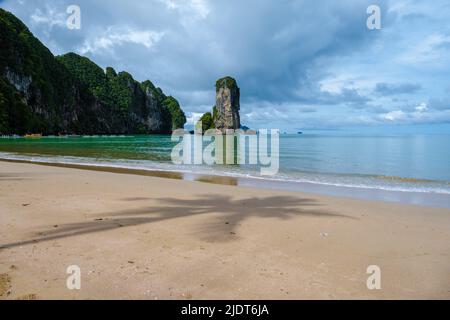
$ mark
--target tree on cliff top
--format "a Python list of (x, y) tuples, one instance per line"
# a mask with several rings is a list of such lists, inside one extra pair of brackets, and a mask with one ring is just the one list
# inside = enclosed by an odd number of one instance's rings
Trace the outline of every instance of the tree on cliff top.
[(168, 96), (162, 103), (163, 107), (170, 113), (172, 120), (172, 130), (183, 128), (186, 122), (186, 117), (177, 100), (171, 96)]
[[(201, 122), (202, 126), (202, 132), (204, 132), (210, 129), (214, 129), (215, 127), (213, 119), (213, 115), (209, 112), (207, 112), (200, 118), (198, 124)], [(197, 129), (197, 126), (196, 127)]]
[(228, 76), (221, 78), (216, 81), (216, 91), (217, 91), (222, 87), (234, 88), (238, 88), (236, 80), (232, 77)]

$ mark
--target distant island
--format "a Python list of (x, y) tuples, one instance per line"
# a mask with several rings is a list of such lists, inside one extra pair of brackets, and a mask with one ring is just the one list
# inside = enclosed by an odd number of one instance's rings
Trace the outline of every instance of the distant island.
[(229, 76), (216, 80), (216, 103), (211, 112), (206, 112), (199, 120), (202, 126), (202, 131), (204, 132), (210, 129), (216, 129), (219, 131), (223, 132), (228, 129), (242, 129), (240, 121), (240, 90), (235, 79)]
[(0, 135), (6, 135), (36, 133), (47, 135), (68, 134), (133, 134), (170, 133), (175, 129), (182, 128), (186, 122), (186, 117), (178, 102), (174, 97), (165, 95), (163, 91), (148, 80), (141, 83), (137, 81), (127, 72), (116, 72), (111, 66), (104, 70), (86, 57), (71, 53), (55, 57), (29, 30), (19, 19), (9, 12), (0, 8)]

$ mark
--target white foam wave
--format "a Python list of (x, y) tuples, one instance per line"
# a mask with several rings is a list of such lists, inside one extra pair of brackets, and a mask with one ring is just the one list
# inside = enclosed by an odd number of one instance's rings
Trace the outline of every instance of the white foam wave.
[(186, 174), (223, 176), (284, 183), (298, 183), (329, 186), (335, 187), (356, 188), (390, 191), (403, 192), (433, 193), (450, 195), (450, 186), (445, 185), (445, 182), (436, 182), (424, 184), (406, 182), (388, 183), (382, 184), (369, 178), (362, 178), (350, 175), (337, 177), (323, 175), (303, 174), (305, 177), (300, 177), (286, 174), (282, 174), (275, 176), (261, 176), (256, 173), (220, 170), (214, 167), (190, 166), (178, 166), (170, 163), (156, 162), (145, 160), (111, 159), (100, 159), (80, 157), (62, 156), (44, 156), (36, 154), (20, 154), (0, 152), (0, 159), (26, 161), (40, 163), (47, 163), (101, 167), (108, 168), (130, 169), (150, 171), (176, 172)]

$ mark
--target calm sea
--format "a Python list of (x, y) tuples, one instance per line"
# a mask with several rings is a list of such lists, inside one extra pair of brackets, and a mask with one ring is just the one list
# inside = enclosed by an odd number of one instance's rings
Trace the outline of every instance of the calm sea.
[(213, 166), (201, 165), (176, 165), (172, 163), (170, 154), (175, 143), (171, 141), (170, 136), (161, 135), (143, 136), (46, 137), (40, 139), (8, 138), (0, 138), (0, 158), (9, 159), (131, 168), (164, 171), (175, 171), (190, 175), (213, 175), (237, 177), (248, 183), (271, 187), (286, 187), (290, 189), (357, 197), (390, 200), (423, 204), (427, 204), (431, 201), (440, 206), (450, 207), (450, 135), (394, 135), (376, 136), (311, 134), (295, 135), (280, 135), (280, 169), (278, 174), (268, 177), (260, 176), (259, 166), (217, 165)]

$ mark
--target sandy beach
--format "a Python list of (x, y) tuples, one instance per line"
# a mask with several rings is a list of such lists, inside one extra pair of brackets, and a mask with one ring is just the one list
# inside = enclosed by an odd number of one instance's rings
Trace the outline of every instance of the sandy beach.
[[(131, 174), (94, 171), (19, 163), (0, 162), (0, 299), (416, 299), (450, 299), (450, 210), (446, 209), (351, 199), (285, 191), (276, 191)], [(371, 264), (381, 267), (381, 290), (368, 290), (366, 270)], [(81, 269), (81, 290), (68, 290), (66, 268), (77, 264)]]

